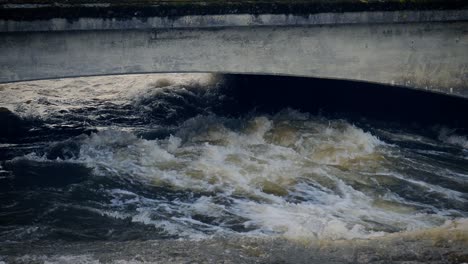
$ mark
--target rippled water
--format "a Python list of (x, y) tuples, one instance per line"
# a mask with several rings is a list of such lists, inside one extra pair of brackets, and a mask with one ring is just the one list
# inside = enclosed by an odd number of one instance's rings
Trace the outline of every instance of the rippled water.
[[(0, 85), (0, 106), (6, 107), (22, 119), (16, 133), (5, 134), (0, 148), (2, 161), (0, 169), (0, 242), (8, 246), (0, 255), (10, 256), (15, 243), (95, 242), (97, 246), (102, 241), (137, 241), (167, 239), (183, 239), (202, 241), (209, 239), (284, 239), (309, 243), (326, 240), (368, 239), (428, 230), (464, 222), (468, 214), (468, 140), (462, 129), (435, 124), (416, 130), (407, 126), (345, 116), (310, 113), (306, 110), (287, 106), (267, 111), (256, 105), (252, 108), (241, 104), (219, 77), (206, 74), (161, 75), (97, 77)], [(45, 262), (48, 257), (30, 256), (17, 262)], [(465, 229), (460, 233), (462, 246), (468, 239), (466, 224), (462, 224)], [(75, 262), (74, 258), (65, 256), (63, 262)], [(60, 256), (48, 261), (60, 262)]]

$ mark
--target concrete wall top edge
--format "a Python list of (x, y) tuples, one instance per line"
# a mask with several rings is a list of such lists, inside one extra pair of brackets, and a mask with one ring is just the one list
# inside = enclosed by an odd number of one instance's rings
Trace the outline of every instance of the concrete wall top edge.
[(190, 15), (179, 17), (148, 17), (144, 19), (136, 17), (125, 19), (87, 18), (81, 18), (74, 20), (69, 20), (62, 18), (56, 18), (45, 20), (22, 21), (8, 20), (4, 20), (0, 19), (0, 33), (15, 32), (72, 31), (97, 30), (121, 30), (146, 29), (202, 28), (233, 27), (272, 26), (301, 26), (324, 25), (351, 24), (381, 24), (435, 22), (468, 21), (468, 8), (466, 9), (458, 10), (390, 11), (356, 12), (330, 13), (322, 13), (305, 15), (271, 14), (254, 15), (242, 14), (214, 15)]
[(304, 15), (320, 13), (335, 13), (348, 12), (381, 11), (424, 10), (456, 10), (468, 8), (468, 1), (464, 0), (293, 0), (234, 0), (132, 0), (117, 1), (75, 0), (0, 0), (0, 19), (20, 21), (43, 20), (55, 18), (62, 18), (70, 20), (75, 20), (81, 18), (105, 18), (126, 19), (136, 17), (140, 18), (151, 17), (178, 17), (192, 15), (211, 15), (244, 14), (258, 15), (263, 14), (285, 14)]

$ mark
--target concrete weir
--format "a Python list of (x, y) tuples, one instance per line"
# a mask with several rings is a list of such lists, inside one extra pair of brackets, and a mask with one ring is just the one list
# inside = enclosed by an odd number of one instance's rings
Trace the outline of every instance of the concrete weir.
[(283, 0), (265, 1), (130, 1), (113, 4), (105, 2), (67, 1), (22, 1), (0, 0), (0, 82), (7, 82), (66, 77), (117, 74), (167, 72), (205, 72), (286, 75), (357, 80), (415, 88), (468, 98), (468, 3), (462, 0), (384, 1), (343, 0), (339, 1), (314, 0), (288, 1)]

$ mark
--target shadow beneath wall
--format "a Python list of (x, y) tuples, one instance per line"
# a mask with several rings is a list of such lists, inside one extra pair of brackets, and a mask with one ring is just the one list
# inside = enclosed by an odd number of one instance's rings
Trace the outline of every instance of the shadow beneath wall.
[(346, 118), (356, 121), (364, 119), (414, 126), (427, 125), (440, 125), (449, 126), (468, 133), (468, 100), (450, 96), (405, 88), (361, 82), (338, 80), (296, 77), (248, 75), (225, 75), (227, 93), (236, 99), (239, 110), (254, 109), (260, 112), (274, 113), (286, 107), (334, 118)]

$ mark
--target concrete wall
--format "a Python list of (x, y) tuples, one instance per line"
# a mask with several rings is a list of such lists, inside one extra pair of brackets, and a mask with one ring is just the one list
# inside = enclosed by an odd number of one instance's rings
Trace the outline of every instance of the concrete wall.
[(331, 25), (316, 24), (296, 26), (277, 26), (273, 25), (224, 27), (158, 28), (100, 30), (7, 32), (0, 33), (0, 82), (78, 76), (156, 72), (212, 72), (287, 75), (357, 80), (396, 85), (439, 92), (468, 98), (468, 21), (442, 21), (441, 22), (385, 23), (339, 23)]
[[(269, 26), (301, 26), (324, 25), (355, 24), (376, 24), (438, 22), (468, 21), (468, 10), (463, 9), (459, 10), (422, 10), (418, 11), (410, 10), (388, 11), (355, 12), (318, 13), (297, 15), (293, 14), (260, 14), (256, 15), (248, 14), (195, 15), (188, 15), (173, 17), (162, 16), (117, 18), (87, 17), (69, 18), (58, 17), (42, 19), (21, 20), (3, 19), (0, 15), (0, 32), (66, 31), (101, 30), (149, 29), (201, 28), (236, 27)], [(12, 10), (13, 15), (18, 10)]]

